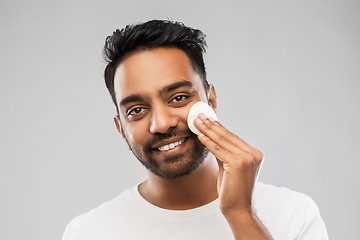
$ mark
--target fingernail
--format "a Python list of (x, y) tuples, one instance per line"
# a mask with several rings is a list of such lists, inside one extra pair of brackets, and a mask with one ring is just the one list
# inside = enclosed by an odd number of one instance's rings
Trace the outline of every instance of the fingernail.
[(197, 118), (195, 119), (196, 123), (203, 124), (203, 121), (201, 119)]
[(216, 120), (211, 117), (208, 118), (213, 122), (216, 122), (214, 121)]
[(199, 136), (206, 136), (202, 133), (199, 133)]
[(203, 120), (206, 120), (208, 118), (202, 113), (201, 113), (198, 115), (199, 117), (200, 118)]

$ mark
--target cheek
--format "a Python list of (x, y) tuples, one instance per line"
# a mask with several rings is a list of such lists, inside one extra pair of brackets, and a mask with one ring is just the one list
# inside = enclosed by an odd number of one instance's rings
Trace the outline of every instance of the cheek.
[(196, 101), (192, 104), (190, 104), (185, 108), (180, 117), (181, 118), (181, 122), (185, 123), (186, 127), (188, 127), (187, 122), (188, 112), (189, 114), (190, 109), (192, 106)]
[(126, 126), (125, 127), (125, 136), (130, 145), (136, 145), (146, 140), (146, 138), (148, 131), (144, 124), (136, 123), (132, 123), (134, 124), (129, 124)]

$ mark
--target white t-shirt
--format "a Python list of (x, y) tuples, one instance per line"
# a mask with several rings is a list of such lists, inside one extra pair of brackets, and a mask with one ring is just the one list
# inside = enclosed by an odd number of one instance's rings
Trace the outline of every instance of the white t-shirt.
[[(68, 225), (63, 236), (63, 240), (123, 240), (160, 239), (183, 240), (187, 239), (206, 240), (220, 240), (234, 239), (229, 225), (219, 209), (217, 200), (198, 208), (187, 210), (168, 210), (157, 207), (146, 201), (138, 192), (138, 186), (126, 190), (111, 201), (107, 202), (92, 210), (73, 219)], [(284, 188), (276, 187), (257, 182), (253, 195), (254, 207), (258, 216), (274, 238), (278, 240), (326, 240), (328, 237), (325, 225), (313, 200), (306, 195)]]

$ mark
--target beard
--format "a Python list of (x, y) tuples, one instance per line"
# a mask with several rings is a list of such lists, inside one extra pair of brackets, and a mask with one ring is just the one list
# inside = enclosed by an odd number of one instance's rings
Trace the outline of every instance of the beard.
[[(193, 171), (197, 169), (208, 155), (209, 151), (198, 139), (197, 136), (188, 129), (182, 130), (170, 129), (166, 134), (159, 133), (155, 133), (152, 138), (146, 143), (142, 150), (143, 154), (139, 154), (129, 143), (126, 137), (124, 137), (129, 147), (135, 156), (140, 162), (144, 166), (150, 171), (154, 174), (160, 177), (170, 179), (178, 178), (183, 176), (190, 175)], [(190, 141), (190, 149), (184, 153), (178, 154), (160, 161), (153, 157), (153, 151), (157, 151), (150, 147), (161, 141), (178, 136), (188, 136), (183, 144), (186, 142)]]

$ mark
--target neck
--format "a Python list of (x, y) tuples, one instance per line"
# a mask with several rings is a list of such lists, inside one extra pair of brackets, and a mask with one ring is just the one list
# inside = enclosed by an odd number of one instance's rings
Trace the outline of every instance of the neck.
[(195, 208), (209, 203), (218, 197), (217, 188), (217, 184), (218, 166), (215, 157), (210, 153), (199, 167), (194, 172), (187, 176), (180, 177), (175, 179), (165, 179), (157, 176), (150, 172), (148, 174), (148, 179), (139, 186), (139, 192), (147, 201), (156, 206), (167, 209), (176, 210), (185, 210)]

